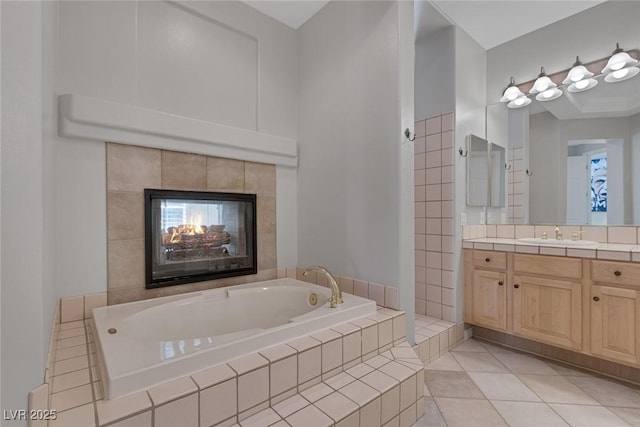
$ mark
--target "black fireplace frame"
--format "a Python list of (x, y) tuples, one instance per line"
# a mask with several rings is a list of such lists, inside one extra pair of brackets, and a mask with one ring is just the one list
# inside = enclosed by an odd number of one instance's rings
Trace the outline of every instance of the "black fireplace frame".
[[(161, 287), (246, 275), (257, 274), (257, 199), (256, 194), (173, 190), (151, 189), (144, 189), (145, 240), (145, 288), (150, 289)], [(153, 215), (152, 202), (156, 199), (223, 201), (249, 202), (249, 208), (244, 217), (247, 234), (247, 253), (253, 261), (250, 266), (221, 271), (209, 271), (198, 273), (180, 275), (170, 278), (153, 278), (153, 245), (152, 241), (153, 225)]]

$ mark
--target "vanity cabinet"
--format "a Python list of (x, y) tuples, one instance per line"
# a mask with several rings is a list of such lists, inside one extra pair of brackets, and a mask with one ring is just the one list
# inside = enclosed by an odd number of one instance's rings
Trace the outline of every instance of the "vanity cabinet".
[(513, 333), (534, 340), (580, 351), (582, 343), (582, 260), (574, 258), (563, 258), (547, 256), (519, 254), (513, 254)]
[(640, 264), (605, 261), (591, 261), (591, 277), (592, 281), (590, 306), (591, 312), (591, 352), (596, 355), (628, 364), (640, 364)]
[(632, 366), (640, 367), (640, 263), (622, 262), (465, 249), (464, 254), (465, 269), (464, 312), (464, 322), (582, 353), (588, 354)]
[(577, 282), (524, 275), (513, 275), (513, 334), (531, 339), (566, 348), (577, 350), (581, 349), (582, 336), (581, 283)]
[(470, 266), (464, 271), (471, 276), (466, 280), (469, 284), (465, 292), (465, 321), (481, 326), (501, 331), (507, 331), (507, 281), (506, 270), (507, 264), (506, 253), (476, 250), (465, 253), (465, 265)]
[(507, 304), (506, 293), (506, 274), (501, 272), (476, 269), (473, 273), (472, 298), (473, 302), (472, 319), (473, 323), (485, 327), (502, 331), (506, 331), (506, 308)]

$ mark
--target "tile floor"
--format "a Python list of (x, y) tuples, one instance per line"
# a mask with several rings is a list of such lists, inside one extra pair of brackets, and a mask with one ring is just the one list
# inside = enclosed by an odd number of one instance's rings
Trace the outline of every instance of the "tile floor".
[(585, 427), (640, 426), (640, 388), (571, 367), (559, 364), (471, 338), (425, 367), (425, 415), (412, 427), (505, 426), (542, 427), (566, 426)]

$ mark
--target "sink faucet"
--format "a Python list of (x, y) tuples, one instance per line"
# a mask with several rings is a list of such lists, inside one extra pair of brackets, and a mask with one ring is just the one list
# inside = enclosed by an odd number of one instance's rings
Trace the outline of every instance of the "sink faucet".
[(336, 308), (338, 304), (343, 303), (342, 294), (335, 279), (331, 273), (325, 268), (321, 266), (309, 266), (303, 271), (303, 275), (307, 276), (309, 272), (313, 271), (317, 271), (326, 274), (331, 290), (330, 307), (332, 308)]
[(556, 226), (554, 231), (555, 231), (556, 240), (563, 240), (562, 230), (557, 226)]

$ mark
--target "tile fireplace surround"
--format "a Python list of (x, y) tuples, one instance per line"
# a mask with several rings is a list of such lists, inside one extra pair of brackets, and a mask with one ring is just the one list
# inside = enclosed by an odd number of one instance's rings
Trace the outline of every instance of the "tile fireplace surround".
[[(276, 175), (275, 165), (127, 145), (106, 143), (107, 195), (107, 296), (109, 304), (113, 304), (258, 281), (276, 278)], [(144, 262), (144, 205), (143, 192), (145, 188), (178, 190), (257, 193), (257, 226), (258, 274), (145, 290)]]

